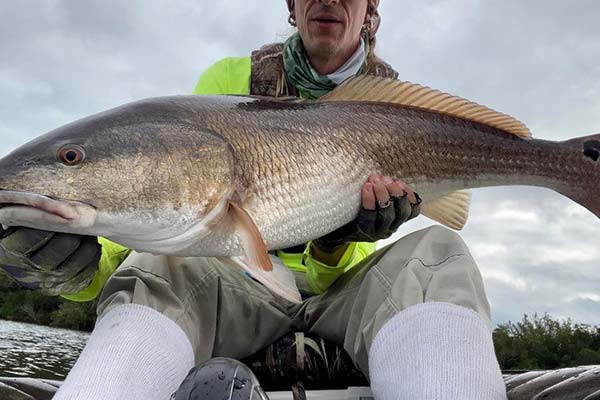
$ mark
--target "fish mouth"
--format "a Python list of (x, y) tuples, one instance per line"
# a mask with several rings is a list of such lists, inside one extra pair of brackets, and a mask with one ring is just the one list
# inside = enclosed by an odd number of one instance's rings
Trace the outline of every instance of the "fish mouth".
[(35, 193), (0, 189), (0, 223), (7, 226), (25, 226), (40, 229), (72, 233), (85, 233), (85, 229), (94, 225), (96, 214), (95, 208), (88, 204), (76, 201), (57, 199)]

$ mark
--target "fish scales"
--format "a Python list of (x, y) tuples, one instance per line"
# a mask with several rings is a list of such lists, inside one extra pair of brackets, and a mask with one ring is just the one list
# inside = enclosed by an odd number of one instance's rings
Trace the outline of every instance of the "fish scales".
[[(587, 161), (571, 150), (554, 142), (522, 139), (493, 128), (454, 117), (412, 108), (377, 104), (343, 103), (324, 103), (298, 104), (230, 97), (225, 99), (208, 99), (188, 98), (190, 110), (206, 102), (212, 105), (199, 113), (197, 120), (204, 121), (205, 126), (223, 136), (234, 148), (237, 189), (242, 195), (243, 204), (252, 216), (271, 248), (278, 248), (302, 242), (329, 231), (353, 218), (359, 206), (359, 188), (369, 174), (377, 172), (400, 177), (415, 187), (426, 201), (458, 189), (495, 185), (520, 184), (547, 186), (560, 191), (568, 190), (568, 182), (595, 179)], [(223, 244), (223, 236), (217, 239)]]
[[(297, 101), (228, 96), (177, 96), (149, 99), (121, 106), (61, 127), (26, 144), (0, 160), (0, 223), (67, 232), (103, 236), (139, 251), (186, 256), (248, 256), (250, 243), (276, 249), (297, 245), (325, 234), (355, 218), (360, 206), (360, 188), (370, 174), (379, 173), (405, 180), (423, 199), (423, 212), (450, 226), (462, 227), (468, 202), (442, 204), (456, 207), (447, 213), (457, 220), (447, 218), (445, 208), (432, 212), (439, 199), (463, 189), (502, 185), (530, 185), (546, 187), (566, 195), (600, 217), (600, 134), (559, 143), (529, 138), (525, 127), (516, 120), (462, 100), (436, 95), (442, 105), (411, 103), (394, 91), (368, 94), (369, 99), (353, 98), (345, 83), (322, 101)], [(391, 82), (384, 83), (398, 90), (413, 86)], [(248, 225), (258, 228), (258, 239)], [(76, 161), (72, 166), (65, 154)]]

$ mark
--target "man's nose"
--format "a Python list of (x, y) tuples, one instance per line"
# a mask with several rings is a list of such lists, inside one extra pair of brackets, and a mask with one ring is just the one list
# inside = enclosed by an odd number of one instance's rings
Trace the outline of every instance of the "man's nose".
[(338, 3), (340, 1), (338, 0), (320, 0), (320, 2), (326, 5), (329, 5), (334, 3)]

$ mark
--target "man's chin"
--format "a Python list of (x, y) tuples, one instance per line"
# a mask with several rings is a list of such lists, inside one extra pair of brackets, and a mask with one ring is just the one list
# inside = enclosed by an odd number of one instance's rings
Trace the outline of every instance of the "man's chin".
[(312, 38), (309, 42), (304, 44), (306, 49), (309, 54), (313, 54), (321, 56), (332, 56), (336, 54), (339, 47), (339, 41), (332, 37), (319, 37), (317, 38)]

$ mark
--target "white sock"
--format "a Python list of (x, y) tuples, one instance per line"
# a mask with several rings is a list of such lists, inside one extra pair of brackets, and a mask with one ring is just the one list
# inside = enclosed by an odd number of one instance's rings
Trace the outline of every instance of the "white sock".
[(420, 400), (469, 400), (506, 399), (506, 390), (495, 354), (491, 333), (484, 321), (477, 313), (467, 308), (448, 303), (430, 302), (409, 307), (399, 313), (387, 322), (376, 335), (369, 352), (369, 365), (371, 386), (376, 400), (397, 400), (401, 399)]
[(132, 304), (118, 306), (111, 310), (98, 321), (82, 353), (53, 400), (168, 400), (170, 396), (178, 387), (194, 364), (194, 355), (192, 347), (187, 337), (181, 328), (169, 318), (149, 307)]

